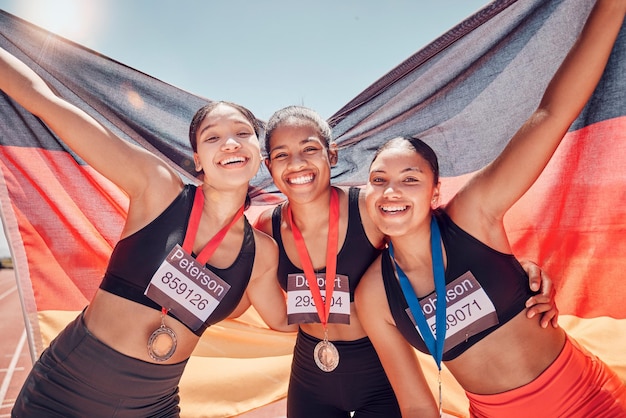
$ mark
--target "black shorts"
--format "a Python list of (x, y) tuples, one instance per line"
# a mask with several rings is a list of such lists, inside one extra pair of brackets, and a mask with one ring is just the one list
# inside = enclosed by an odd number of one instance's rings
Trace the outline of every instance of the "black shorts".
[(354, 411), (354, 418), (392, 418), (401, 416), (397, 400), (373, 346), (368, 337), (353, 341), (332, 341), (339, 351), (340, 359), (337, 368), (331, 372), (325, 372), (319, 369), (315, 363), (313, 355), (314, 348), (320, 340), (299, 330), (295, 345), (287, 401), (287, 417), (292, 418), (319, 418), (350, 417), (350, 412)]
[(86, 328), (82, 313), (56, 337), (34, 365), (17, 398), (11, 414), (11, 418), (52, 417), (66, 418), (103, 417), (131, 418), (148, 417), (163, 417), (171, 418), (180, 416), (178, 385), (187, 361), (171, 365), (159, 365), (128, 357), (112, 349), (95, 338)]

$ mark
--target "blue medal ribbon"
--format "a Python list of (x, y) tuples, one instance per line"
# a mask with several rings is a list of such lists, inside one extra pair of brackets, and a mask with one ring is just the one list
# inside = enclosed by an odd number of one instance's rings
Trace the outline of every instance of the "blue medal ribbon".
[(440, 372), (446, 331), (446, 314), (445, 281), (443, 258), (441, 246), (440, 230), (434, 216), (431, 217), (431, 245), (433, 270), (435, 285), (435, 292), (437, 297), (436, 304), (436, 308), (435, 337), (427, 322), (415, 292), (407, 276), (396, 262), (391, 242), (389, 242), (389, 252), (395, 266), (399, 280), (404, 296), (408, 303), (411, 312), (416, 322), (417, 326), (428, 349), (435, 361)]

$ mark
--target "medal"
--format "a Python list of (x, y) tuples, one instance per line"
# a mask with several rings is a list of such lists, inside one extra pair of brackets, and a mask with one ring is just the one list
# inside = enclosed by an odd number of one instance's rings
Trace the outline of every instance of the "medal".
[(337, 349), (332, 342), (329, 341), (327, 337), (327, 332), (325, 332), (325, 336), (323, 340), (318, 343), (315, 347), (314, 352), (314, 359), (316, 364), (322, 371), (329, 372), (333, 371), (337, 366), (339, 362), (339, 353)]
[(154, 331), (150, 336), (148, 342), (148, 353), (153, 360), (160, 362), (170, 359), (174, 353), (177, 345), (177, 340), (175, 332), (170, 328), (165, 325), (165, 317), (167, 312), (163, 307), (161, 319), (161, 326)]
[(329, 227), (328, 232), (326, 262), (326, 281), (325, 298), (322, 298), (320, 289), (311, 260), (302, 235), (294, 221), (290, 206), (287, 207), (287, 215), (303, 270), (313, 298), (320, 321), (324, 327), (325, 334), (324, 339), (317, 344), (314, 350), (314, 360), (318, 367), (325, 372), (333, 371), (339, 363), (339, 354), (337, 348), (328, 340), (327, 331), (327, 326), (335, 283), (336, 273), (336, 263), (338, 243), (339, 203), (337, 190), (332, 187), (330, 198)]

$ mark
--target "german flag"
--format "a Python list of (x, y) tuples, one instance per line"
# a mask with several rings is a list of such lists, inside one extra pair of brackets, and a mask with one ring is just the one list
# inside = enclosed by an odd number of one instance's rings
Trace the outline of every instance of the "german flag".
[[(495, 0), (391, 70), (329, 119), (341, 152), (332, 177), (337, 184), (364, 184), (373, 152), (389, 137), (411, 134), (428, 142), (440, 156), (444, 202), (473, 174), (499, 154), (511, 136), (539, 103), (543, 90), (575, 40), (593, 5), (590, 0)], [(626, 30), (622, 30), (601, 83), (535, 185), (509, 212), (505, 220), (516, 256), (536, 261), (556, 283), (561, 326), (626, 379), (626, 283), (620, 274), (626, 271), (626, 45)], [(34, 357), (89, 301), (98, 286), (111, 251), (121, 231), (128, 199), (113, 185), (74, 155), (43, 123), (0, 94), (0, 207), (29, 329), (29, 339)], [(144, 146), (176, 167), (185, 181), (194, 182), (191, 151), (187, 143), (187, 130), (192, 114), (208, 100), (188, 93), (0, 11), (0, 45), (33, 68), (63, 97), (77, 105), (124, 138)], [(206, 331), (182, 378), (181, 393), (183, 417), (219, 417), (236, 415), (285, 396), (294, 340), (292, 335), (272, 332), (251, 309), (242, 319), (225, 321)], [(467, 416), (467, 399), (450, 374), (444, 370), (444, 408), (454, 415)], [(278, 197), (265, 169), (253, 180), (252, 191), (257, 204), (275, 202)], [(423, 357), (427, 373), (436, 373), (432, 360)], [(252, 219), (259, 210), (258, 205), (247, 213)]]

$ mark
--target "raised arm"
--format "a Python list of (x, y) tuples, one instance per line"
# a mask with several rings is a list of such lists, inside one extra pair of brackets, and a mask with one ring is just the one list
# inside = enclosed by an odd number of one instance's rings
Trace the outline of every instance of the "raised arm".
[[(77, 154), (95, 169), (116, 184), (132, 197), (144, 193), (150, 182), (167, 178), (176, 190), (177, 174), (167, 164), (146, 150), (122, 140), (83, 111), (57, 96), (40, 76), (23, 63), (3, 49), (0, 49), (0, 89), (29, 111), (41, 119)], [(160, 187), (166, 186), (161, 180)]]
[[(593, 9), (580, 35), (549, 84), (537, 109), (514, 135), (499, 157), (473, 178), (463, 190), (454, 198), (451, 208), (460, 217), (464, 217), (463, 213), (475, 213), (474, 208), (490, 218), (500, 221), (508, 209), (527, 191), (543, 170), (569, 128), (589, 99), (602, 75), (623, 21), (626, 8), (626, 0), (598, 0)], [(453, 208), (461, 203), (462, 207)]]

